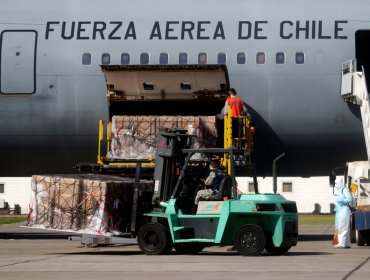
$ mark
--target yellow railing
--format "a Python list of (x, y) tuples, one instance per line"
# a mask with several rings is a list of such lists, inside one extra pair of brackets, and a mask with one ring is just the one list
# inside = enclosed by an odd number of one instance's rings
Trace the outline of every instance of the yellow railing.
[[(228, 107), (228, 114), (224, 116), (224, 148), (227, 149), (231, 147), (236, 148), (242, 150), (246, 153), (250, 154), (253, 150), (253, 138), (254, 128), (252, 125), (250, 116), (244, 116), (232, 117), (231, 109)], [(241, 126), (240, 135), (237, 137), (233, 136), (233, 119), (239, 119), (239, 126)], [(230, 159), (226, 153), (223, 160), (223, 164), (230, 175), (231, 172)], [(251, 164), (251, 156), (245, 159), (249, 160), (248, 164)]]
[(101, 155), (102, 143), (104, 140), (104, 123), (101, 119), (99, 122), (99, 127), (98, 144), (98, 148), (97, 163), (99, 164), (103, 164), (102, 156)]
[(108, 155), (110, 151), (110, 149), (112, 138), (112, 123), (110, 122), (108, 122), (107, 127), (106, 142), (107, 140), (107, 148), (106, 155)]
[[(111, 126), (111, 122), (108, 122), (106, 125), (106, 134), (104, 134), (104, 130), (105, 122), (102, 120), (100, 120), (99, 123), (99, 127), (98, 144), (98, 148), (97, 163), (103, 165), (104, 163), (104, 159), (106, 159), (110, 151), (110, 145), (112, 138)], [(103, 145), (101, 145), (105, 142), (106, 144), (106, 151), (104, 157), (102, 154)]]

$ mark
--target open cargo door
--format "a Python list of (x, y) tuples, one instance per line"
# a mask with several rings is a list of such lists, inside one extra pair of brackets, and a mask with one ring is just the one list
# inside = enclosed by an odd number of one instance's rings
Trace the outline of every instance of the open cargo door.
[(115, 115), (215, 115), (221, 112), (229, 87), (229, 80), (226, 65), (101, 65), (107, 84), (107, 97), (109, 104), (109, 110), (110, 118)]

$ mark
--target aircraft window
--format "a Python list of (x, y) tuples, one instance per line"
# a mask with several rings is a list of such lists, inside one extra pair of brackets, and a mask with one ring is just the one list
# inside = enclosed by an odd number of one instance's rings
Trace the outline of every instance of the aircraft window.
[(303, 52), (297, 52), (295, 56), (296, 65), (297, 64), (304, 64), (305, 60), (305, 57)]
[(159, 63), (162, 64), (168, 64), (169, 58), (168, 53), (160, 53), (159, 59)]
[(0, 184), (0, 194), (5, 194), (5, 184), (1, 183)]
[(201, 64), (207, 64), (207, 53), (203, 52), (202, 52), (198, 54), (198, 63)]
[(179, 64), (187, 64), (188, 62), (188, 54), (186, 53), (179, 53)]
[(245, 64), (246, 62), (246, 53), (242, 52), (239, 52), (237, 55), (237, 63), (240, 64)]
[(121, 64), (129, 64), (130, 62), (130, 55), (127, 53), (122, 53), (121, 56)]
[(258, 52), (256, 56), (256, 63), (259, 64), (265, 64), (266, 62), (266, 57), (264, 52)]
[(276, 64), (284, 64), (285, 62), (285, 53), (283, 52), (277, 52), (276, 55)]
[(140, 56), (140, 64), (149, 64), (149, 54), (147, 53), (141, 53)]
[(103, 53), (102, 55), (101, 62), (104, 66), (105, 65), (110, 64), (110, 54), (108, 53)]
[(285, 192), (292, 192), (292, 182), (283, 182), (282, 187), (282, 191)]
[(90, 65), (91, 63), (91, 54), (89, 53), (84, 53), (82, 56), (82, 64), (85, 65)]
[(188, 82), (181, 82), (180, 85), (181, 89), (184, 90), (191, 90), (191, 84)]
[(218, 64), (226, 64), (226, 53), (218, 53), (218, 59), (217, 57)]
[(144, 82), (143, 85), (144, 90), (154, 90), (154, 83), (150, 82)]

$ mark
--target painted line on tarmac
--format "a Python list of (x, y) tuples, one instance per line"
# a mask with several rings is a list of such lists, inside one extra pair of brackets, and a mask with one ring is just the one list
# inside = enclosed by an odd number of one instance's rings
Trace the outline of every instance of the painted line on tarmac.
[(54, 256), (56, 257), (52, 257), (40, 259), (36, 259), (32, 260), (24, 261), (13, 263), (2, 265), (0, 265), (0, 268), (12, 266), (20, 264), (30, 263), (34, 262), (47, 260), (59, 258), (64, 256)]
[(348, 274), (344, 276), (345, 277), (341, 279), (345, 280), (348, 279), (352, 274), (358, 270), (365, 264), (370, 260), (370, 255), (369, 257), (354, 269), (348, 273)]

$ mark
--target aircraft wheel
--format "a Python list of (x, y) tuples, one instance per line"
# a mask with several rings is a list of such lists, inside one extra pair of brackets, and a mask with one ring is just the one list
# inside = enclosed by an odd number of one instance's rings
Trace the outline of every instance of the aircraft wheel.
[(366, 231), (362, 230), (356, 230), (356, 244), (359, 246), (364, 246), (365, 244), (365, 235)]
[(140, 229), (138, 233), (137, 239), (138, 241), (138, 245), (142, 252), (149, 255), (167, 254), (171, 252), (173, 246), (171, 236), (169, 232), (165, 226), (159, 223), (150, 223), (143, 225)]
[(265, 248), (267, 252), (271, 255), (276, 255), (274, 256), (283, 255), (290, 250), (291, 246), (283, 247), (276, 247), (273, 245), (267, 245), (269, 246), (265, 246), (267, 247)]
[(175, 243), (173, 246), (176, 251), (181, 254), (196, 254), (202, 251), (205, 247), (202, 243)]
[(265, 235), (261, 227), (256, 225), (250, 224), (248, 225), (244, 225), (239, 228), (236, 233), (234, 237), (233, 243), (236, 250), (241, 254), (247, 256), (252, 256), (259, 255), (263, 251), (265, 247), (266, 241)]

